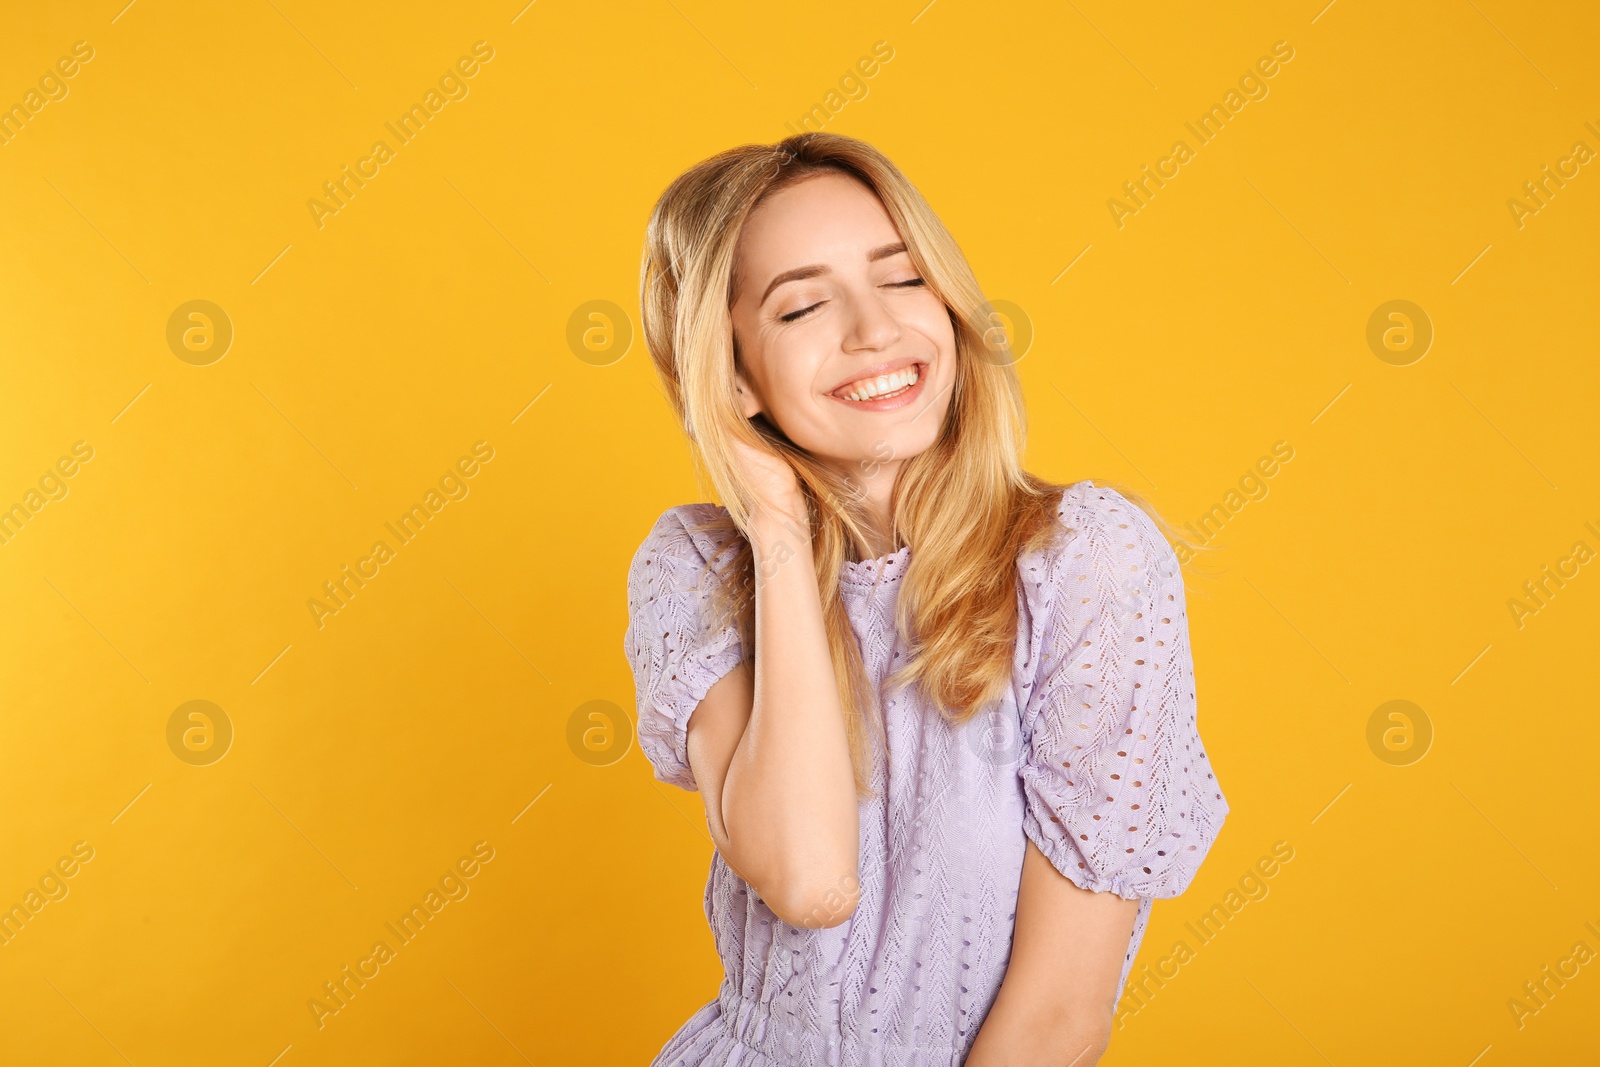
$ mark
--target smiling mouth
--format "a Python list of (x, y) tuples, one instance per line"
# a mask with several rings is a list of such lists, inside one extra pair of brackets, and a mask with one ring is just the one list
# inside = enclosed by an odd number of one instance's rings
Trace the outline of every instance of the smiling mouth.
[(918, 363), (879, 377), (859, 380), (830, 394), (839, 399), (852, 402), (865, 402), (891, 399), (903, 394), (916, 386), (925, 370), (925, 364)]

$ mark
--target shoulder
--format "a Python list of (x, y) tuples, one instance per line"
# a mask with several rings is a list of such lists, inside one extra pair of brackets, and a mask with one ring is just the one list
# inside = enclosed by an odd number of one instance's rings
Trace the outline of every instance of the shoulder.
[(686, 503), (669, 508), (657, 518), (640, 547), (644, 549), (683, 544), (697, 548), (715, 548), (715, 535), (720, 527), (732, 528), (731, 518), (725, 508), (711, 503)]
[(1054, 533), (1044, 546), (1027, 553), (1018, 561), (1030, 601), (1037, 604), (1070, 583), (1083, 583), (1082, 596), (1093, 598), (1098, 587), (1117, 588), (1150, 572), (1172, 579), (1180, 574), (1175, 552), (1150, 513), (1114, 487), (1085, 480), (1067, 486), (1058, 498)]
[(688, 503), (669, 508), (659, 516), (634, 553), (629, 569), (630, 583), (636, 587), (653, 584), (662, 574), (678, 576), (687, 571), (699, 572), (720, 567), (731, 555), (730, 550), (742, 538), (725, 507), (711, 503)]
[(1117, 489), (1110, 486), (1096, 486), (1089, 480), (1070, 487), (1063, 495), (1057, 516), (1068, 528), (1083, 532), (1088, 542), (1103, 545), (1111, 550), (1157, 559), (1175, 554), (1151, 513)]

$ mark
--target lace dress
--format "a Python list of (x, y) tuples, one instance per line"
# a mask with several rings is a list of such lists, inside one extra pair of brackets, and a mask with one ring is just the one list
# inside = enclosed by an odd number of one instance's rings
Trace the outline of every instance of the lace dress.
[[(1178, 896), (1189, 885), (1230, 810), (1199, 738), (1183, 584), (1174, 552), (1146, 514), (1115, 491), (1083, 481), (1064, 490), (1056, 512), (1064, 530), (1049, 547), (1019, 557), (1019, 625), (1012, 685), (998, 704), (959, 727), (948, 725), (915, 689), (885, 695), (886, 748), (874, 752), (871, 782), (878, 795), (860, 804), (860, 903), (848, 921), (829, 929), (798, 928), (778, 919), (750, 886), (713, 853), (703, 904), (725, 972), (718, 991), (666, 1043), (651, 1067), (955, 1067), (963, 1062), (999, 990), (1009, 959), (1022, 864), (1028, 839), (1075, 885), (1140, 901), (1118, 988), (1124, 987), (1155, 899)], [(734, 628), (708, 626), (717, 541), (684, 525), (722, 509), (702, 502), (674, 507), (661, 516), (633, 558), (629, 574), (630, 622), (623, 641), (636, 681), (639, 739), (659, 781), (697, 789), (686, 755), (687, 719), (713, 683), (738, 664), (744, 651)], [(906, 654), (893, 626), (898, 584), (910, 561), (910, 546), (879, 559), (845, 564), (842, 591), (870, 678), (880, 685)]]

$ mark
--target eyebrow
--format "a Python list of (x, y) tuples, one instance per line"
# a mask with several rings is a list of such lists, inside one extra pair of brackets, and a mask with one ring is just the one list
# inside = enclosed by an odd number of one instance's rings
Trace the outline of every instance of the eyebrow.
[[(769, 284), (757, 306), (763, 306), (774, 290), (779, 286), (787, 282), (807, 279), (832, 272), (827, 265), (814, 264), (785, 271), (775, 276)], [(877, 247), (868, 253), (867, 260), (869, 264), (907, 251), (907, 247), (903, 240)]]

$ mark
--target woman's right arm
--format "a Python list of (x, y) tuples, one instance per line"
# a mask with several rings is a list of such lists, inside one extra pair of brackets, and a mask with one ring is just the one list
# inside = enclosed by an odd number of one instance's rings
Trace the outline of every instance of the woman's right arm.
[(705, 804), (712, 839), (725, 862), (751, 885), (779, 918), (797, 927), (834, 927), (847, 919), (859, 901), (859, 812), (852, 764), (823, 618), (803, 500), (796, 495), (786, 507), (758, 507), (751, 524), (756, 589), (754, 673), (743, 663), (714, 684), (689, 718), (687, 755)]

